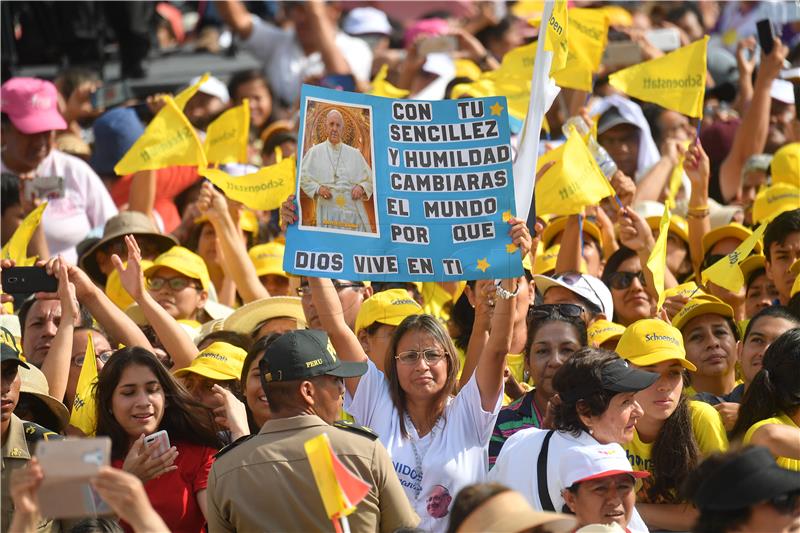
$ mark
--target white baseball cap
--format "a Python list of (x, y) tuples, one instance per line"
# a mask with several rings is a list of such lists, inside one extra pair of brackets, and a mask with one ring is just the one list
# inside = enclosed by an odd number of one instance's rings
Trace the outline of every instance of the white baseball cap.
[(564, 487), (570, 487), (574, 484), (596, 479), (622, 474), (628, 474), (635, 478), (643, 478), (651, 475), (646, 471), (634, 471), (627, 458), (625, 450), (617, 443), (592, 445), (573, 447), (565, 451), (559, 466), (560, 481)]
[(386, 13), (374, 7), (360, 7), (350, 11), (345, 18), (342, 25), (342, 29), (347, 33), (351, 35), (359, 35), (380, 34), (389, 36), (392, 32), (392, 28)]
[(596, 305), (608, 320), (613, 320), (614, 312), (613, 300), (609, 288), (599, 279), (591, 275), (572, 272), (560, 274), (552, 278), (544, 275), (534, 275), (533, 278), (536, 287), (543, 297), (549, 288), (556, 286), (560, 286), (582, 297)]
[[(219, 98), (223, 104), (229, 103), (230, 99), (228, 90), (225, 84), (217, 78), (213, 76), (209, 76), (209, 78), (198, 88), (198, 92)], [(189, 87), (194, 85), (202, 78), (198, 76), (189, 81)]]
[(775, 99), (787, 104), (795, 104), (793, 85), (790, 81), (778, 78), (773, 80), (770, 91), (771, 98)]

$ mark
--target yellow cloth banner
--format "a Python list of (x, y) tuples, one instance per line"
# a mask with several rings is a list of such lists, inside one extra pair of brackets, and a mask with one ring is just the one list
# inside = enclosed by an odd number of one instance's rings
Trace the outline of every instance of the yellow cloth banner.
[(609, 84), (626, 94), (644, 101), (651, 102), (689, 116), (698, 118), (702, 117), (704, 96), (706, 86), (707, 48), (709, 37), (705, 36), (701, 39), (658, 58), (632, 66), (609, 75)]
[(303, 443), (308, 458), (316, 484), (323, 502), (327, 516), (332, 518), (349, 515), (356, 510), (356, 506), (350, 502), (337, 480), (333, 462), (333, 453), (327, 434), (323, 433)]
[(96, 354), (91, 332), (89, 332), (83, 365), (80, 373), (70, 418), (70, 424), (79, 429), (88, 436), (93, 436), (96, 432), (96, 404), (94, 391), (98, 374), (96, 362)]
[(664, 207), (664, 211), (659, 224), (659, 234), (654, 247), (649, 256), (646, 263), (647, 268), (652, 274), (654, 286), (658, 296), (657, 311), (661, 309), (663, 305), (665, 297), (665, 276), (668, 234), (671, 215), (669, 207), (670, 202), (667, 202)]
[(226, 197), (240, 202), (253, 210), (271, 210), (280, 208), (281, 203), (291, 194), (295, 192), (296, 157), (292, 156), (283, 159), (276, 164), (261, 168), (258, 172), (239, 177), (233, 177), (221, 170), (208, 168), (201, 170), (199, 173), (221, 189)]
[(565, 68), (567, 62), (568, 50), (568, 13), (566, 0), (555, 0), (552, 13), (546, 27), (544, 49), (553, 53), (553, 57), (550, 70), (550, 75)]
[(581, 137), (573, 129), (563, 146), (549, 152), (539, 158), (539, 166), (550, 160), (557, 161), (535, 184), (536, 215), (562, 215), (581, 214), (586, 206), (597, 204), (603, 199), (616, 193), (601, 171)]
[(206, 72), (208, 73), (203, 74), (197, 83), (185, 89), (179, 93), (174, 97), (175, 104), (177, 105), (178, 109), (183, 110), (186, 104), (198, 91), (200, 86), (206, 82), (210, 76), (210, 73)]
[(375, 77), (372, 82), (372, 90), (367, 94), (390, 98), (404, 98), (409, 95), (409, 90), (399, 89), (386, 80), (388, 73), (388, 64), (384, 64)]
[(216, 164), (237, 163), (248, 163), (247, 153), (250, 123), (250, 112), (248, 99), (244, 99), (242, 104), (226, 111), (210, 124), (207, 129), (204, 147), (208, 163)]
[(607, 43), (608, 25), (606, 17), (602, 11), (595, 9), (574, 8), (569, 10), (569, 26), (568, 55), (565, 67), (553, 75), (554, 80), (559, 87), (576, 89), (589, 92), (592, 90), (593, 74), (599, 71), (602, 58)]
[(183, 113), (176, 105), (171, 97), (165, 96), (165, 105), (153, 119), (142, 134), (114, 168), (114, 172), (119, 176), (131, 174), (143, 170), (155, 170), (178, 165), (205, 167), (207, 163), (205, 153), (194, 129)]
[(32, 266), (38, 258), (34, 257), (29, 258), (27, 255), (28, 246), (33, 235), (41, 221), (47, 202), (43, 202), (27, 215), (20, 224), (11, 237), (2, 248), (0, 254), (3, 259), (9, 259), (15, 261), (17, 266)]
[(757, 243), (762, 237), (768, 224), (762, 224), (755, 232), (738, 246), (735, 250), (718, 261), (706, 269), (702, 271), (701, 276), (702, 282), (704, 285), (710, 281), (736, 294), (744, 285), (745, 281), (739, 264), (747, 258)]

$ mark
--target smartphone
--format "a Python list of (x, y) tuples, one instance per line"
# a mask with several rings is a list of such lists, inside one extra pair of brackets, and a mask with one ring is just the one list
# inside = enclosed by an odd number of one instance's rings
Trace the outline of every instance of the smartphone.
[(632, 41), (609, 41), (606, 48), (602, 61), (603, 65), (610, 67), (626, 67), (641, 62), (643, 59), (642, 51), (638, 44)]
[(38, 292), (56, 292), (58, 288), (58, 281), (54, 276), (47, 274), (44, 267), (28, 266), (30, 267), (13, 267), (2, 270), (2, 280), (3, 292), (9, 294), (30, 294)]
[(144, 441), (146, 446), (156, 446), (156, 452), (154, 457), (160, 456), (167, 452), (170, 448), (170, 441), (166, 430), (162, 430), (145, 437)]
[(60, 176), (37, 176), (31, 179), (27, 179), (23, 180), (24, 184), (24, 194), (27, 199), (32, 201), (35, 197), (44, 200), (51, 200), (63, 198), (65, 194), (65, 189), (64, 178)]
[(320, 86), (332, 89), (345, 91), (354, 92), (356, 88), (355, 80), (352, 74), (348, 74), (344, 75), (328, 75), (322, 78)]
[(90, 479), (97, 474), (100, 468), (110, 465), (111, 440), (107, 437), (81, 439), (41, 441), (37, 446), (36, 453), (44, 474), (44, 479), (39, 490), (39, 499), (41, 514), (49, 518), (76, 518), (110, 513), (112, 511), (92, 489), (89, 483)]
[(126, 100), (130, 99), (132, 95), (131, 91), (126, 81), (118, 81), (114, 82), (109, 82), (98, 88), (90, 94), (90, 101), (94, 109), (100, 110), (115, 106), (120, 104)]
[(765, 55), (769, 55), (772, 51), (774, 43), (774, 29), (770, 19), (763, 19), (756, 22), (759, 44)]
[(681, 47), (680, 34), (676, 28), (665, 28), (661, 29), (655, 29), (646, 31), (645, 36), (652, 45), (664, 52), (668, 52)]
[(450, 53), (456, 51), (458, 48), (458, 42), (456, 36), (450, 35), (440, 35), (423, 38), (420, 41), (417, 48), (419, 55), (428, 55), (432, 53)]

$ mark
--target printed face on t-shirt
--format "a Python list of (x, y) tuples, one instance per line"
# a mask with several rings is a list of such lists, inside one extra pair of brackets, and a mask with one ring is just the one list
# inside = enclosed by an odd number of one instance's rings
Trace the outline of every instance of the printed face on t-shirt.
[(427, 500), (427, 511), (430, 516), (437, 519), (445, 517), (449, 511), (449, 506), (452, 500), (452, 497), (447, 488), (441, 485), (436, 485), (431, 492)]

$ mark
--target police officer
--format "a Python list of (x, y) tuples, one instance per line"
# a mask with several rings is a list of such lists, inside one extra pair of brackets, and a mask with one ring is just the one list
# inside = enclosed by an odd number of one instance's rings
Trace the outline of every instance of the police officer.
[(408, 501), (396, 475), (388, 453), (371, 431), (351, 424), (332, 425), (341, 408), (344, 389), (343, 378), (356, 377), (365, 374), (366, 364), (339, 361), (330, 348), (326, 333), (315, 330), (299, 330), (286, 333), (270, 345), (260, 363), (261, 379), (272, 414), (258, 434), (244, 437), (219, 453), (208, 478), (208, 526), (211, 533), (226, 531), (334, 531), (333, 524), (327, 516), (304, 449), (304, 442), (326, 432), (335, 453), (346, 468), (371, 485), (369, 493), (348, 518), (351, 532), (391, 532), (398, 528), (416, 526), (419, 520)]
[[(6, 533), (10, 525), (14, 509), (9, 484), (12, 471), (25, 466), (34, 454), (37, 443), (42, 440), (61, 439), (61, 436), (37, 424), (19, 419), (13, 412), (19, 400), (20, 380), (18, 372), (19, 366), (30, 368), (20, 357), (14, 338), (5, 328), (0, 328), (0, 382), (1, 386), (0, 397), (0, 437), (2, 441), (2, 492), (0, 516), (2, 533)], [(60, 521), (42, 520), (37, 525), (37, 532), (58, 532), (62, 530)]]

